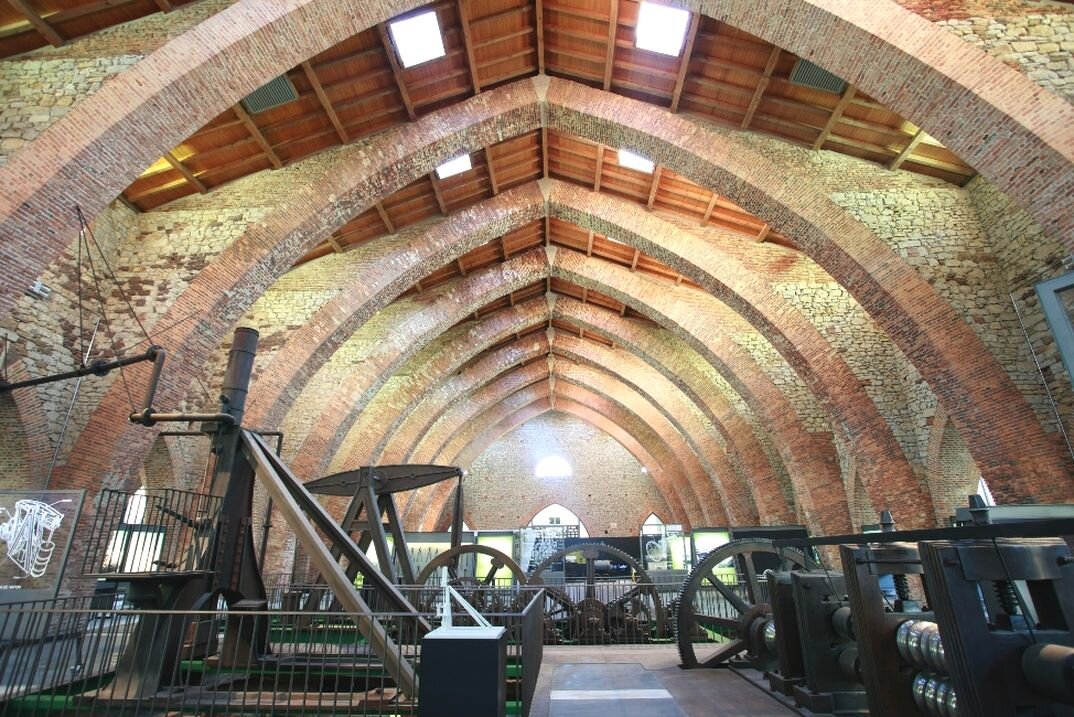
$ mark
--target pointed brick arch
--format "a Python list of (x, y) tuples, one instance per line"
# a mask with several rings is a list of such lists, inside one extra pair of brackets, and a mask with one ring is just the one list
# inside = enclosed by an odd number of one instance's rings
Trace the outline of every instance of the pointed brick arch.
[[(338, 222), (372, 203), (384, 192), (432, 168), (440, 159), (534, 127), (541, 122), (538, 90), (545, 91), (549, 126), (570, 125), (583, 116), (591, 136), (648, 136), (648, 129), (655, 129), (653, 153), (668, 166), (706, 185), (720, 189), (802, 242), (857, 297), (919, 369), (958, 422), (972, 427), (973, 455), (993, 479), (993, 484), (1014, 500), (1032, 493), (1032, 484), (1066, 479), (1063, 461), (1011, 381), (972, 332), (932, 289), (856, 220), (811, 189), (808, 182), (791, 176), (733, 139), (624, 97), (609, 96), (558, 79), (544, 89), (524, 82), (487, 93), (380, 137), (366, 146), (344, 148), (336, 153), (347, 160), (310, 185), (232, 246), (204, 271), (161, 321), (168, 322), (199, 313), (208, 319), (200, 325), (189, 323), (175, 330), (177, 349), (194, 365), (208, 356), (212, 345), (300, 250), (327, 233)], [(101, 445), (80, 454), (71, 472), (128, 470), (143, 458), (147, 439), (128, 429), (113, 446)], [(91, 435), (104, 435), (122, 419), (125, 399), (116, 389), (91, 421)], [(190, 376), (174, 376), (163, 385), (161, 401), (174, 402), (185, 392)]]
[[(0, 280), (0, 314), (10, 310), (14, 297), (65, 249), (72, 235), (65, 219), (73, 202), (94, 216), (148, 165), (245, 95), (282, 72), (356, 34), (423, 4), (421, 0), (352, 3), (348, 0), (312, 0), (283, 4), (273, 0), (246, 0), (213, 15), (107, 83), (20, 151), (0, 171), (0, 185), (10, 189), (0, 206), (0, 233), (16, 240), (0, 248), (0, 259), (11, 269)], [(1045, 228), (1074, 247), (1074, 141), (1068, 129), (1074, 125), (1074, 108), (995, 59), (892, 2), (848, 3), (837, 0), (731, 0), (715, 4), (693, 0), (683, 4), (814, 60), (926, 129), (1026, 207)]]

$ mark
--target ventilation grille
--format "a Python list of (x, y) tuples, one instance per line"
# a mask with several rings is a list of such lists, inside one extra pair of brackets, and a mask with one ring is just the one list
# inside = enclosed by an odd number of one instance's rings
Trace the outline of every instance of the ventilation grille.
[(278, 77), (249, 94), (240, 101), (243, 106), (250, 114), (261, 112), (287, 103), (297, 99), (297, 93), (286, 74)]
[(846, 82), (837, 76), (804, 59), (799, 58), (790, 75), (790, 81), (799, 85), (841, 94), (846, 86)]

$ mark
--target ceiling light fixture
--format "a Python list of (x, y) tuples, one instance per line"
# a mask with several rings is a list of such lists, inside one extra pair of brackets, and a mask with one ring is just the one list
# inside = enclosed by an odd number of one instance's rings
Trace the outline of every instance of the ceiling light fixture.
[(400, 60), (405, 69), (446, 55), (436, 11), (428, 11), (421, 14), (398, 20), (389, 22), (389, 30)]
[(654, 169), (654, 162), (627, 149), (618, 149), (618, 163), (623, 167), (637, 170), (646, 173), (651, 173)]
[(682, 51), (688, 24), (690, 20), (690, 12), (683, 9), (642, 1), (640, 7), (636, 29), (636, 47), (666, 55), (677, 57)]
[(468, 171), (472, 168), (471, 159), (469, 154), (465, 154), (448, 161), (437, 167), (436, 171), (438, 178), (442, 180)]

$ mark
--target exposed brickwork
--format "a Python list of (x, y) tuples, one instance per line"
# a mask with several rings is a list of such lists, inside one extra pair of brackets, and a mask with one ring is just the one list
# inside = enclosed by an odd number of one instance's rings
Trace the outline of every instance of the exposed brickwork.
[[(563, 404), (564, 410), (570, 410), (570, 403), (578, 404), (604, 416), (632, 436), (652, 454), (658, 469), (650, 474), (658, 486), (665, 485), (671, 487), (661, 490), (666, 497), (674, 495), (682, 507), (682, 512), (690, 525), (701, 525), (707, 522), (701, 505), (692, 492), (674, 454), (634, 415), (604, 397), (582, 386), (557, 380), (556, 401), (549, 403), (553, 408)], [(504, 398), (474, 420), (473, 425), (446, 445), (440, 456), (448, 462), (467, 466), (494, 440), (519, 424), (512, 414), (547, 393), (547, 382)], [(441, 507), (435, 501), (425, 512), (427, 522), (440, 514)], [(727, 518), (721, 514), (713, 518)]]
[[(874, 234), (833, 207), (831, 200), (817, 196), (812, 181), (788, 182), (786, 167), (766, 163), (761, 156), (725, 141), (722, 133), (711, 131), (701, 140), (699, 124), (669, 116), (653, 108), (640, 107), (631, 113), (615, 98), (571, 83), (553, 80), (548, 90), (550, 125), (614, 146), (626, 144), (709, 187), (728, 192), (737, 202), (761, 215), (796, 240), (811, 257), (855, 296), (923, 375), (967, 437), (979, 465), (1012, 500), (1032, 499), (1033, 485), (1070, 484), (1066, 461), (1032, 415), (1031, 409), (979, 339), (925, 281), (880, 242)], [(699, 148), (688, 157), (678, 149), (684, 146)], [(978, 391), (973, 385), (1005, 388)], [(1014, 425), (1024, 426), (1025, 432), (1013, 430)], [(1026, 453), (1029, 441), (1035, 448)]]
[(76, 102), (97, 92), (106, 81), (129, 68), (172, 38), (176, 37), (236, 0), (205, 0), (195, 4), (180, 6), (174, 13), (153, 15), (102, 31), (58, 48), (48, 47), (0, 61), (0, 166), (16, 150), (33, 139), (67, 113)]
[[(61, 208), (76, 200), (94, 215), (148, 164), (236, 100), (280, 72), (354, 34), (419, 3), (372, 1), (356, 7), (334, 0), (284, 6), (263, 0), (228, 7), (144, 60), (89, 97), (42, 136), (37, 149), (19, 152), (0, 179), (15, 195), (0, 210), (11, 236), (40, 236), (34, 229), (47, 222), (46, 242), (35, 261), (24, 258), (28, 244), (20, 244), (5, 257), (13, 268), (11, 282), (0, 285), (0, 312), (9, 309), (17, 286), (35, 277), (66, 242)], [(712, 5), (697, 1), (686, 4), (822, 64), (910, 119), (920, 123), (1027, 206), (1053, 235), (1070, 236), (1074, 180), (1066, 131), (1074, 110), (997, 61), (990, 67), (972, 47), (895, 4), (862, 6), (830, 0), (822, 3), (729, 2)], [(1039, 173), (1019, 173), (1026, 156), (1038, 157)], [(925, 45), (930, 50), (925, 59), (916, 57)]]
[[(464, 484), (467, 509), (479, 529), (512, 529), (524, 526), (532, 515), (551, 503), (560, 502), (577, 514), (591, 535), (633, 535), (639, 531), (641, 523), (652, 512), (668, 514), (668, 508), (636, 458), (606, 433), (582, 420), (556, 411), (533, 419), (499, 439), (472, 462)], [(564, 478), (538, 479), (532, 474), (536, 460), (550, 454), (561, 455), (572, 467), (574, 475)], [(564, 496), (571, 496), (567, 503), (562, 503)]]

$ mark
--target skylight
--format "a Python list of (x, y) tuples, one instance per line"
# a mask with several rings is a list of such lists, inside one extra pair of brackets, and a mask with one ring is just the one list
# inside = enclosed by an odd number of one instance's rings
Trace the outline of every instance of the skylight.
[(687, 29), (690, 19), (690, 11), (643, 1), (640, 6), (636, 30), (636, 47), (670, 56), (679, 56), (682, 50)]
[(469, 154), (466, 154), (452, 159), (437, 167), (436, 172), (439, 179), (445, 179), (468, 171), (472, 168), (471, 159)]
[(618, 162), (621, 166), (647, 173), (651, 173), (654, 169), (655, 164), (650, 160), (640, 155), (625, 149), (618, 149)]
[(446, 56), (436, 11), (429, 11), (424, 13), (388, 23), (390, 31), (401, 62), (407, 68), (441, 57)]

